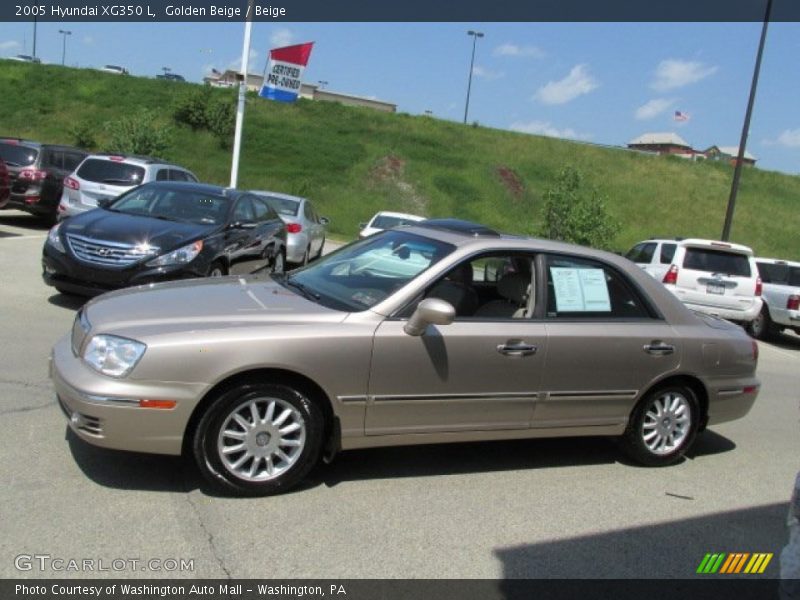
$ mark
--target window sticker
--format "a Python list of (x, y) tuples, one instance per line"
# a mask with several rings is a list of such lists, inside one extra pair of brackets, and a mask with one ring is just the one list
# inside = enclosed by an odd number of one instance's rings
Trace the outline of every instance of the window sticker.
[(551, 277), (553, 281), (557, 312), (611, 312), (610, 299), (605, 274), (602, 269), (584, 269), (557, 267), (551, 267)]

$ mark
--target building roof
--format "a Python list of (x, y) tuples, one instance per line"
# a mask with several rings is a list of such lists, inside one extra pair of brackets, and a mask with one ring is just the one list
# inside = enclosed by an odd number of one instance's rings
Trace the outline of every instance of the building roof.
[(643, 145), (672, 145), (685, 147), (691, 150), (691, 147), (688, 143), (675, 133), (646, 133), (628, 142), (628, 146)]
[[(734, 158), (738, 157), (739, 147), (737, 146), (713, 146), (705, 151), (708, 152), (714, 148), (718, 150), (720, 154), (726, 155)], [(754, 156), (745, 149), (744, 155), (744, 159), (756, 161), (758, 159)]]

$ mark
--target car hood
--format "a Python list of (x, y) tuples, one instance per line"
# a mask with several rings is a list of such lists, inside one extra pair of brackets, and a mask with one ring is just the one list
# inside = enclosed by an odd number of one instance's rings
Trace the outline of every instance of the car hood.
[(84, 310), (94, 333), (111, 332), (132, 328), (145, 328), (156, 333), (171, 331), (276, 324), (310, 324), (342, 321), (347, 317), (347, 313), (330, 309), (311, 301), (263, 275), (242, 277), (233, 276), (200, 280), (186, 280), (128, 288), (105, 294), (91, 301)]
[(136, 245), (146, 243), (159, 248), (162, 252), (171, 250), (210, 234), (222, 227), (217, 225), (206, 225), (164, 220), (151, 217), (119, 213), (103, 209), (97, 209), (78, 215), (64, 222), (61, 230), (67, 235), (72, 234), (103, 241)]

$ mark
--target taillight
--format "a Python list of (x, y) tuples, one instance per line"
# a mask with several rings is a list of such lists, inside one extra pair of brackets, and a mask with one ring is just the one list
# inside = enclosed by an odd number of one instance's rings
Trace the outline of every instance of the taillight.
[(753, 361), (757, 361), (759, 357), (759, 349), (758, 344), (755, 340), (751, 340), (752, 347), (752, 351)]
[(66, 176), (63, 181), (63, 185), (69, 189), (78, 190), (80, 189), (80, 185), (79, 181), (69, 176)]
[(790, 295), (787, 300), (786, 308), (789, 310), (796, 310), (794, 311), (800, 310), (800, 295)]
[(678, 269), (677, 265), (671, 265), (669, 269), (662, 280), (663, 284), (669, 284), (674, 285), (677, 283)]
[(298, 223), (291, 223), (287, 224), (286, 229), (288, 233), (300, 233), (302, 229), (302, 225)]
[(19, 179), (34, 181), (39, 181), (44, 180), (47, 176), (47, 172), (43, 170), (37, 169), (23, 169), (19, 174)]
[(762, 295), (763, 288), (763, 284), (761, 279), (759, 276), (756, 281), (755, 294), (756, 298)]
[(113, 156), (109, 156), (109, 158), (111, 161), (118, 162), (122, 162), (126, 159), (125, 158), (124, 156), (114, 155)]

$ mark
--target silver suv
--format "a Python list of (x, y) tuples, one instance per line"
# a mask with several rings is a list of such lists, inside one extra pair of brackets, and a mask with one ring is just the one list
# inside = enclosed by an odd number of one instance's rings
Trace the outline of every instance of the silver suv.
[(96, 208), (99, 202), (108, 201), (141, 184), (153, 181), (167, 181), (198, 182), (197, 177), (189, 170), (156, 158), (140, 156), (129, 156), (106, 154), (94, 154), (85, 158), (72, 173), (65, 178), (63, 192), (58, 208), (58, 220)]

